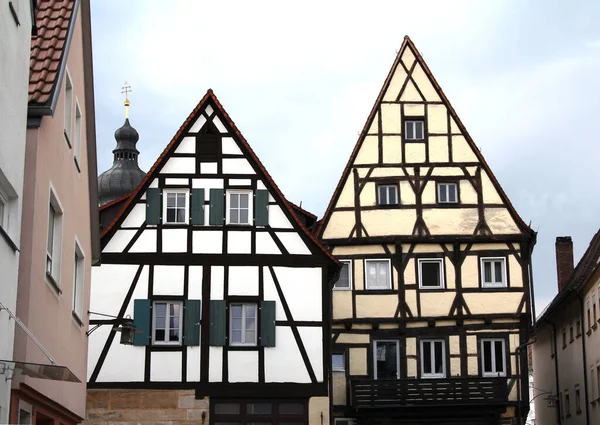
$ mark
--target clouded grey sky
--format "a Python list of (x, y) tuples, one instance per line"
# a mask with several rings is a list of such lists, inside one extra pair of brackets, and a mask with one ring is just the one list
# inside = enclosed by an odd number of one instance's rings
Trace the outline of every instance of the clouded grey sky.
[(128, 0), (92, 0), (92, 13), (97, 134), (99, 173), (112, 165), (113, 133), (124, 121), (121, 87), (126, 79), (132, 85), (130, 121), (139, 132), (140, 165), (146, 172), (209, 87), (213, 90), (288, 199), (321, 216), (405, 35), (411, 37), (523, 219), (539, 232), (534, 258), (534, 278), (538, 313), (556, 294), (554, 243), (555, 236), (573, 235), (576, 262), (599, 226), (600, 199), (596, 182), (600, 155), (600, 1), (498, 1), (284, 2), (231, 2)]

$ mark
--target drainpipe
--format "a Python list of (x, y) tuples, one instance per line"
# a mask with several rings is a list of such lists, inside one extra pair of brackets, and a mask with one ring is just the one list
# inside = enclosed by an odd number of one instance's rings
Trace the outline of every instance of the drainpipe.
[(536, 336), (529, 341), (516, 347), (515, 351), (517, 355), (517, 361), (516, 361), (518, 381), (517, 386), (517, 417), (518, 425), (521, 425), (521, 401), (522, 403), (521, 396), (521, 379), (520, 365), (521, 361), (520, 357), (522, 349), (528, 346), (534, 344), (537, 340)]
[(590, 425), (588, 392), (587, 373), (587, 367), (586, 344), (586, 334), (584, 331), (584, 316), (585, 306), (584, 299), (580, 291), (577, 289), (576, 294), (580, 301), (580, 318), (582, 337), (583, 368), (584, 385), (585, 403), (586, 421), (586, 425)]
[(557, 410), (557, 420), (559, 425), (563, 424), (562, 423), (561, 418), (561, 414), (563, 406), (561, 404), (562, 400), (558, 399), (558, 395), (560, 386), (559, 383), (558, 360), (558, 353), (556, 341), (556, 327), (555, 323), (545, 319), (544, 321), (552, 326), (552, 336), (553, 334), (552, 342), (554, 349), (554, 361), (555, 369), (556, 391), (556, 395), (558, 402), (559, 410)]

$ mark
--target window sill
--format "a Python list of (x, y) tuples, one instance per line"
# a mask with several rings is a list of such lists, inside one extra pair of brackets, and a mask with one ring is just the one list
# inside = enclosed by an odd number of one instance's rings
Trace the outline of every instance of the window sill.
[(597, 323), (594, 323), (591, 328), (595, 331), (597, 329), (598, 325)]
[(410, 143), (423, 143), (427, 141), (427, 139), (426, 138), (416, 139), (410, 139), (402, 138), (403, 142)]
[(570, 418), (572, 416), (570, 413), (566, 415), (566, 418)]
[(47, 282), (49, 282), (51, 287), (53, 288), (58, 295), (62, 295), (62, 291), (59, 285), (56, 281), (52, 275), (46, 272), (46, 278)]
[(576, 335), (576, 339), (580, 338), (582, 335), (581, 333), (580, 333)]
[(482, 290), (490, 292), (492, 291), (505, 290), (509, 288), (508, 285), (504, 284), (502, 285), (494, 285), (496, 286), (488, 285), (482, 285), (481, 288)]
[(437, 202), (436, 205), (439, 208), (458, 208), (462, 205), (458, 202), (452, 202), (454, 203), (447, 202), (445, 203), (441, 202)]
[(580, 415), (582, 412), (582, 410), (577, 410), (576, 413), (578, 415)]
[(419, 290), (430, 292), (442, 292), (446, 291), (446, 288), (444, 287), (432, 287), (424, 286), (426, 287), (420, 286), (419, 285)]
[(79, 174), (81, 173), (81, 170), (77, 157), (74, 157), (74, 162), (76, 169)]
[(65, 140), (70, 150), (72, 148), (71, 141), (70, 143), (70, 138), (66, 131), (67, 130), (63, 130), (63, 135), (64, 133)]
[(18, 28), (21, 24), (16, 11), (15, 9), (12, 1), (9, 1), (9, 8), (12, 16)]
[(589, 331), (586, 331), (586, 335), (590, 336), (592, 332), (592, 331), (591, 327), (590, 329), (587, 330)]
[(229, 345), (227, 350), (234, 351), (251, 351), (258, 350), (260, 347), (257, 345)]
[(76, 323), (80, 328), (83, 327), (84, 323), (83, 322), (77, 313), (73, 310), (72, 311), (72, 317)]
[(364, 290), (357, 290), (354, 292), (358, 295), (359, 294), (367, 294), (384, 295), (397, 294), (397, 291), (393, 289), (388, 288), (376, 289), (372, 288), (368, 288)]
[(353, 289), (351, 288), (339, 288), (333, 287), (333, 290), (336, 291), (350, 291)]
[(0, 235), (6, 242), (11, 248), (14, 252), (18, 252), (19, 250), (17, 246), (2, 226), (0, 226)]

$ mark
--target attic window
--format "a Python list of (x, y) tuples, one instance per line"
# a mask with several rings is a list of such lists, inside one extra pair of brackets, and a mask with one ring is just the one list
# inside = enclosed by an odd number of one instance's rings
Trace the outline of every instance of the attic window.
[(405, 121), (405, 140), (424, 140), (424, 119), (411, 119)]
[(197, 135), (197, 155), (198, 159), (202, 162), (217, 162), (220, 150), (221, 144), (221, 136), (217, 134), (211, 134), (206, 133)]

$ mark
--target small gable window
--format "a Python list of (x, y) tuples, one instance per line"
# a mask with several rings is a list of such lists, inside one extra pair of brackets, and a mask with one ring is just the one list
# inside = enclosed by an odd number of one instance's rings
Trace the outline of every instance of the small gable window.
[(352, 289), (352, 279), (351, 268), (352, 260), (341, 260), (342, 268), (340, 272), (340, 276), (334, 285), (334, 289), (339, 290), (348, 290)]
[(165, 218), (164, 223), (171, 224), (184, 224), (188, 222), (188, 207), (189, 209), (188, 200), (188, 194), (187, 190), (172, 190), (166, 191), (165, 189), (164, 202), (164, 213), (163, 217)]
[(458, 188), (456, 183), (438, 183), (437, 188), (438, 199), (438, 203), (443, 204), (453, 204), (458, 203)]
[(506, 270), (506, 259), (502, 257), (491, 257), (489, 258), (481, 258), (481, 275), (482, 287), (486, 288), (493, 287), (507, 287)]
[(230, 304), (230, 345), (246, 345), (255, 346), (257, 343), (257, 304)]
[(398, 205), (398, 186), (394, 184), (383, 184), (377, 186), (377, 199), (378, 205)]
[(405, 121), (405, 140), (424, 140), (424, 121), (421, 119), (413, 119)]
[(238, 224), (247, 225), (252, 224), (252, 191), (242, 191), (236, 190), (236, 191), (227, 191), (228, 198), (227, 219), (227, 224)]

